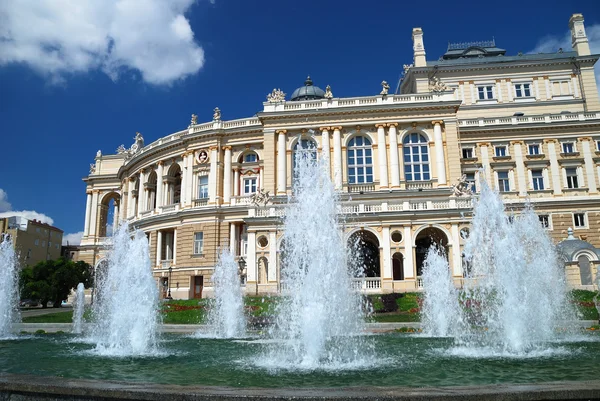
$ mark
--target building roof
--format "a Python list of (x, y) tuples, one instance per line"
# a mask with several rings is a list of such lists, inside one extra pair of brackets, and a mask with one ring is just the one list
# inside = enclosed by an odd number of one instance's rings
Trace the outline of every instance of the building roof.
[(562, 255), (565, 261), (573, 261), (576, 253), (582, 250), (588, 250), (592, 253), (600, 257), (600, 250), (588, 242), (583, 240), (578, 239), (573, 236), (573, 231), (570, 227), (568, 230), (568, 238), (562, 241), (557, 244), (557, 248), (558, 252)]
[(293, 101), (311, 100), (318, 99), (324, 99), (325, 92), (321, 88), (314, 86), (310, 76), (308, 76), (303, 86), (296, 89), (292, 94), (290, 100)]
[(496, 47), (494, 39), (491, 41), (468, 42), (458, 43), (449, 43), (447, 51), (442, 57), (442, 59), (447, 60), (462, 58), (488, 57), (504, 55), (507, 50)]
[[(444, 56), (438, 60), (434, 61), (427, 61), (427, 67), (438, 66), (447, 66), (470, 65), (482, 64), (501, 63), (525, 61), (524, 62), (530, 61), (553, 60), (568, 59), (577, 57), (577, 53), (573, 51), (568, 52), (547, 53), (529, 54), (522, 54), (514, 56), (506, 56), (502, 53), (496, 55), (460, 57), (456, 58), (444, 59)], [(474, 51), (471, 47), (469, 51)]]

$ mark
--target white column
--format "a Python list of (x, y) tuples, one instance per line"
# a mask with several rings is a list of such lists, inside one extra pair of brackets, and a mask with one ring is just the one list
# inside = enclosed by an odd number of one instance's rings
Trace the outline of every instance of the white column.
[(231, 168), (232, 162), (231, 146), (226, 146), (222, 149), (224, 149), (224, 170), (223, 175), (224, 173), (223, 186), (223, 203), (229, 204), (231, 197), (231, 186), (232, 186), (231, 182), (232, 172)]
[(453, 276), (457, 276), (462, 277), (463, 274), (462, 269), (462, 256), (460, 244), (460, 235), (459, 231), (458, 224), (452, 224), (451, 228), (452, 244), (453, 266)]
[(593, 193), (597, 192), (596, 179), (594, 173), (594, 162), (592, 156), (590, 145), (591, 138), (582, 138), (581, 142), (583, 153), (588, 186), (589, 190), (589, 193)]
[(325, 165), (328, 173), (330, 176), (330, 149), (329, 128), (331, 127), (323, 127), (321, 128), (322, 134), (322, 153), (326, 159)]
[(217, 187), (217, 170), (218, 166), (217, 159), (218, 154), (217, 151), (218, 147), (214, 146), (210, 148), (210, 169), (208, 183), (209, 189), (208, 187), (209, 197), (209, 203), (213, 204), (216, 203)]
[(268, 273), (268, 282), (277, 282), (277, 240), (275, 231), (271, 231), (269, 234), (269, 255), (268, 262), (269, 260)]
[(393, 277), (392, 266), (390, 258), (391, 249), (390, 246), (390, 228), (383, 226), (382, 229), (382, 248), (383, 256), (382, 261), (383, 259), (382, 279), (387, 279), (392, 280)]
[(145, 192), (145, 188), (144, 184), (146, 179), (146, 175), (143, 170), (139, 173), (139, 187), (137, 197), (137, 204), (138, 204), (136, 217), (137, 215), (138, 219), (141, 215), (142, 211), (145, 211), (145, 207), (144, 207), (146, 195)]
[(436, 155), (436, 163), (437, 169), (438, 185), (446, 185), (447, 182), (446, 177), (445, 161), (443, 145), (442, 132), (441, 125), (442, 121), (435, 121), (431, 123), (434, 125), (434, 143)]
[(287, 169), (286, 164), (286, 130), (277, 131), (278, 135), (277, 148), (277, 195), (284, 194), (286, 193), (286, 173)]
[(134, 196), (135, 182), (133, 177), (129, 177), (128, 194), (128, 202), (127, 207), (128, 211), (127, 216), (129, 218), (134, 217), (135, 208), (134, 203)]
[(342, 190), (342, 154), (341, 131), (341, 127), (333, 127), (333, 131), (334, 161), (334, 181), (336, 190)]
[(187, 194), (185, 190), (188, 177), (187, 160), (187, 156), (188, 155), (184, 154), (181, 162), (178, 162), (180, 168), (181, 174), (180, 198), (179, 204), (182, 209), (187, 202), (186, 196)]
[(157, 210), (160, 210), (160, 207), (164, 205), (163, 189), (164, 185), (163, 180), (163, 163), (161, 160), (158, 164), (157, 172), (156, 195), (156, 206)]
[(239, 181), (240, 179), (239, 174), (239, 170), (237, 167), (234, 171), (234, 175), (233, 192), (235, 197), (239, 196)]
[(188, 171), (187, 178), (187, 182), (185, 183), (184, 190), (186, 194), (186, 205), (191, 206), (194, 198), (193, 190), (194, 186), (194, 173), (193, 169), (194, 153), (192, 150), (188, 155), (187, 163), (186, 167)]
[(90, 221), (89, 222), (91, 212), (92, 198), (92, 194), (93, 193), (89, 192), (87, 193), (86, 208), (84, 226), (84, 236), (85, 236), (89, 235), (89, 231)]
[(89, 234), (87, 235), (93, 235), (93, 236), (97, 235), (97, 221), (98, 203), (99, 191), (95, 190), (96, 191), (93, 191), (91, 207), (91, 214), (89, 226)]
[(557, 159), (555, 144), (556, 140), (549, 140), (547, 143), (548, 152), (548, 156), (550, 161), (550, 167), (552, 179), (553, 191), (555, 195), (562, 193), (561, 177), (561, 173), (559, 165)]
[(236, 224), (232, 221), (229, 225), (230, 233), (229, 248), (231, 253), (234, 257), (237, 256), (236, 248), (237, 240), (237, 235)]
[(252, 231), (247, 233), (248, 242), (246, 260), (247, 281), (256, 283), (257, 279), (257, 274), (256, 257), (255, 252), (256, 254), (256, 233)]
[(379, 179), (381, 188), (385, 188), (389, 187), (388, 174), (387, 153), (385, 135), (385, 124), (377, 124), (378, 144), (379, 168)]
[(156, 258), (156, 266), (160, 266), (161, 262), (162, 239), (162, 231), (158, 230), (160, 231), (157, 231), (157, 239)]
[(413, 257), (412, 234), (410, 226), (404, 226), (404, 263), (403, 267), (405, 279), (415, 279), (415, 269)]
[(397, 140), (397, 128), (396, 130), (397, 123), (389, 124), (389, 130), (388, 130), (390, 149), (390, 158), (391, 180), (391, 188), (398, 188), (400, 184), (399, 167), (398, 143)]
[(513, 143), (513, 148), (516, 167), (517, 175), (517, 181), (519, 189), (519, 196), (526, 196), (528, 187), (527, 183), (524, 163), (523, 159), (522, 148), (522, 142), (517, 141)]
[(175, 228), (172, 235), (173, 235), (173, 240), (172, 259), (172, 265), (176, 265), (176, 261), (177, 243), (177, 228)]
[(117, 202), (116, 201), (114, 205), (113, 224), (113, 231), (114, 233), (117, 229), (119, 225), (119, 210), (120, 204)]
[(495, 188), (494, 184), (491, 177), (491, 167), (489, 159), (488, 148), (491, 145), (488, 143), (479, 143), (481, 156), (483, 171), (484, 169), (484, 177), (488, 184), (491, 188)]

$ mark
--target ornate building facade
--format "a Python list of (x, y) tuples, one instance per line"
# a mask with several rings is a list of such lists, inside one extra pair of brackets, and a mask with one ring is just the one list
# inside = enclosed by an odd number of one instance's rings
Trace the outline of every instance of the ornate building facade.
[(370, 255), (365, 278), (357, 279), (356, 288), (366, 292), (418, 291), (425, 252), (433, 241), (446, 247), (451, 270), (458, 286), (463, 278), (462, 248), (469, 229), (473, 193), (477, 193), (479, 175), (501, 193), (508, 207), (518, 211), (531, 199), (543, 225), (556, 242), (566, 238), (571, 227), (571, 238), (587, 245), (565, 257), (568, 280), (572, 286), (591, 286), (598, 255), (589, 248), (600, 247), (600, 105), (593, 67), (600, 56), (591, 54), (581, 14), (571, 16), (572, 49), (558, 49), (557, 53), (508, 55), (492, 41), (449, 45), (447, 52), (437, 61), (427, 61), (421, 28), (413, 29), (414, 64), (404, 65), (404, 74), (394, 94), (385, 80), (372, 97), (336, 98), (328, 85), (325, 91), (315, 86), (310, 78), (287, 99), (282, 90), (272, 90), (257, 117), (228, 121), (221, 120), (221, 110), (215, 109), (212, 121), (200, 123), (194, 114), (188, 127), (146, 145), (139, 133), (130, 149), (120, 146), (115, 155), (98, 154), (86, 181), (87, 202), (84, 233), (78, 257), (98, 267), (104, 262), (107, 230), (125, 220), (147, 233), (156, 282), (176, 298), (206, 297), (211, 291), (210, 278), (221, 247), (228, 246), (244, 264), (245, 291), (250, 294), (275, 293), (281, 291), (280, 266), (283, 249), (281, 219), (294, 184), (294, 150), (302, 145), (330, 155), (330, 175), (340, 196), (346, 239), (361, 244), (361, 252)]

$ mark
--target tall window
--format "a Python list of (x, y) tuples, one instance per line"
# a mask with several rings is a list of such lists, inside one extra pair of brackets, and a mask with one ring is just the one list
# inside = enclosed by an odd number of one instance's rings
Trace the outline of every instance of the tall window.
[(533, 170), (531, 171), (532, 175), (532, 184), (533, 190), (542, 190), (544, 189), (543, 170)]
[(507, 156), (507, 151), (506, 146), (496, 146), (495, 149), (495, 156), (498, 157), (503, 157)]
[(469, 173), (465, 173), (466, 179), (469, 185), (469, 189), (474, 193), (476, 192), (475, 177), (475, 173), (473, 172), (467, 172)]
[(574, 221), (574, 225), (577, 229), (578, 228), (586, 227), (585, 217), (585, 213), (574, 213), (573, 215)]
[(430, 180), (430, 174), (428, 150), (428, 146), (427, 139), (422, 135), (417, 133), (413, 133), (406, 136), (403, 141), (404, 168), (406, 181), (419, 181)]
[(298, 141), (294, 147), (293, 154), (293, 175), (294, 181), (297, 177), (297, 165), (298, 161), (308, 159), (316, 163), (317, 155), (317, 144), (312, 140), (307, 138), (298, 140)]
[(350, 140), (347, 151), (348, 165), (348, 184), (365, 183), (373, 183), (372, 151), (371, 142), (367, 137), (361, 136), (356, 136)]
[(478, 99), (481, 100), (491, 100), (495, 99), (494, 93), (494, 89), (493, 85), (487, 85), (483, 86), (479, 86), (478, 89)]
[(195, 233), (194, 234), (194, 253), (195, 255), (199, 255), (203, 254), (203, 232), (197, 232)]
[(205, 199), (209, 197), (208, 190), (208, 176), (204, 175), (206, 176), (199, 176), (198, 179), (198, 199)]
[(469, 159), (474, 157), (473, 148), (462, 148), (462, 157), (466, 159)]
[(565, 169), (566, 173), (567, 187), (571, 189), (579, 188), (578, 178), (577, 173), (577, 168), (567, 168)]
[(540, 148), (539, 144), (529, 144), (528, 147), (528, 154), (531, 155), (539, 155), (540, 153)]
[(530, 84), (528, 83), (521, 83), (519, 84), (515, 84), (515, 94), (517, 98), (527, 97), (531, 97), (531, 91)]
[(544, 228), (550, 228), (550, 224), (549, 215), (545, 214), (543, 215), (538, 215), (540, 223)]
[(251, 195), (257, 192), (257, 177), (251, 177), (247, 178), (243, 178), (243, 194), (246, 195)]
[(575, 152), (574, 145), (572, 142), (564, 142), (563, 144), (562, 142), (562, 147), (563, 153), (573, 153)]
[(510, 191), (509, 176), (509, 172), (507, 171), (499, 171), (498, 173), (497, 171), (498, 179), (498, 188), (499, 192), (506, 192)]

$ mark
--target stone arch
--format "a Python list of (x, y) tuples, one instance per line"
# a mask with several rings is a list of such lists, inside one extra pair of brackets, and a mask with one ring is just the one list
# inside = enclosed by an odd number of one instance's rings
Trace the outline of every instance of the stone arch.
[(436, 244), (444, 249), (445, 251), (446, 258), (448, 258), (449, 252), (448, 246), (450, 245), (449, 240), (451, 237), (448, 232), (441, 227), (433, 225), (428, 225), (421, 228), (415, 232), (414, 238), (416, 271), (417, 276), (421, 276), (425, 257), (430, 246)]
[(313, 133), (300, 133), (302, 134), (293, 135), (290, 141), (289, 141), (287, 145), (288, 145), (287, 150), (289, 150), (294, 151), (297, 144), (300, 140), (305, 141), (303, 140), (308, 140), (312, 141), (316, 145), (315, 149), (318, 149), (322, 144), (319, 140), (318, 136)]
[(393, 280), (398, 281), (404, 280), (404, 255), (400, 252), (395, 252), (392, 256), (392, 266)]
[(167, 200), (166, 205), (171, 205), (180, 203), (181, 199), (182, 179), (182, 171), (181, 166), (177, 163), (172, 163), (167, 172), (167, 176), (166, 180), (167, 184), (167, 194), (166, 192)]
[(357, 276), (372, 277), (381, 277), (381, 267), (380, 246), (379, 237), (369, 230), (359, 230), (350, 235), (347, 241), (348, 246), (350, 250), (350, 262), (355, 266), (351, 266)]
[(113, 191), (105, 194), (102, 198), (99, 205), (98, 228), (98, 236), (103, 237), (111, 235), (113, 229), (115, 229), (118, 224), (119, 214), (119, 210), (121, 202), (121, 198), (119, 193)]
[(146, 195), (146, 210), (154, 210), (156, 207), (156, 192), (158, 179), (156, 171), (152, 170), (148, 176), (147, 182), (145, 183)]
[(588, 252), (578, 252), (578, 255), (574, 257), (575, 260), (579, 269), (581, 285), (593, 285), (593, 280), (592, 267), (590, 255)]
[(399, 133), (399, 143), (403, 143), (404, 140), (406, 136), (411, 134), (413, 133), (417, 133), (422, 135), (426, 138), (428, 142), (433, 142), (433, 137), (429, 132), (429, 131), (422, 127), (418, 126), (417, 127), (406, 129)]
[[(261, 160), (261, 156), (258, 152), (254, 150), (247, 149), (242, 151), (237, 154), (235, 159), (238, 163), (242, 164), (247, 163), (256, 163)], [(256, 161), (252, 162), (249, 162), (245, 161), (245, 159), (247, 155), (256, 155)]]
[(347, 147), (350, 141), (354, 138), (358, 136), (364, 136), (370, 141), (371, 145), (377, 144), (377, 139), (375, 133), (368, 131), (360, 131), (352, 130), (345, 135), (343, 141), (343, 145), (341, 146)]
[(267, 257), (263, 256), (258, 259), (258, 271), (257, 282), (260, 284), (264, 284), (268, 283), (268, 275), (269, 263)]

